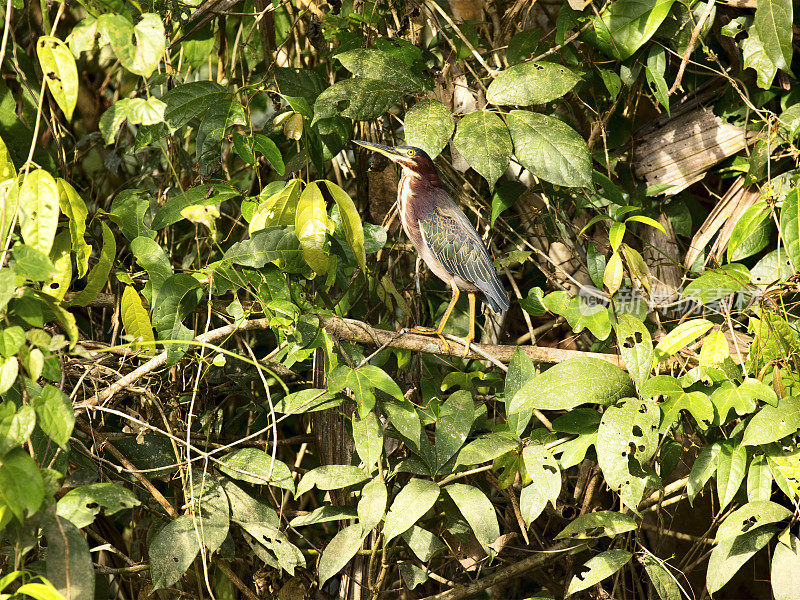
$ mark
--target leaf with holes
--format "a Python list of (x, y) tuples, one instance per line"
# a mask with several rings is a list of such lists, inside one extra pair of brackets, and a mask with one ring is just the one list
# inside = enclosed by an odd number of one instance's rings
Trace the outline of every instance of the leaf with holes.
[(531, 479), (531, 483), (522, 489), (520, 496), (520, 511), (528, 528), (536, 518), (541, 514), (548, 502), (555, 508), (558, 497), (561, 490), (561, 473), (557, 462), (548, 449), (543, 444), (530, 444), (523, 449), (523, 458), (526, 470)]
[(56, 103), (63, 112), (67, 120), (70, 121), (77, 102), (78, 94), (78, 75), (74, 57), (65, 43), (57, 38), (50, 36), (40, 36), (37, 41), (37, 55), (44, 79)]
[(360, 121), (373, 119), (387, 112), (391, 107), (403, 94), (405, 90), (395, 83), (365, 78), (354, 77), (335, 83), (322, 92), (317, 98), (314, 104), (314, 117), (312, 126), (321, 120), (341, 116)]
[(636, 530), (637, 526), (635, 520), (628, 515), (611, 511), (599, 511), (579, 516), (565, 527), (560, 533), (556, 535), (555, 539), (590, 539), (602, 537), (614, 537), (623, 533)]
[(22, 236), (25, 243), (46, 255), (50, 252), (55, 236), (60, 212), (58, 188), (55, 179), (46, 171), (39, 168), (29, 173), (25, 178), (19, 190), (19, 220)]
[(148, 78), (158, 64), (166, 46), (164, 27), (159, 15), (151, 13), (144, 13), (139, 23), (134, 26), (132, 22), (120, 14), (104, 14), (97, 18), (97, 29), (106, 35), (115, 54), (125, 68), (135, 74)]
[(494, 104), (526, 106), (546, 103), (561, 97), (571, 90), (580, 79), (572, 70), (560, 64), (549, 62), (525, 62), (501, 71), (491, 83), (487, 91), (487, 101)]
[(650, 332), (641, 321), (630, 315), (621, 315), (616, 325), (617, 340), (619, 349), (628, 371), (639, 389), (648, 378), (652, 369), (654, 352)]
[(789, 509), (770, 501), (752, 501), (739, 508), (725, 518), (718, 528), (715, 541), (719, 543), (725, 540), (739, 536), (757, 527), (778, 522), (791, 517), (793, 513)]
[(508, 167), (513, 149), (511, 137), (505, 123), (494, 113), (482, 109), (465, 115), (458, 124), (454, 140), (455, 147), (471, 167), (484, 177), (489, 184), (490, 189), (494, 188), (495, 183)]
[(385, 52), (375, 49), (357, 48), (336, 54), (335, 58), (349, 71), (356, 77), (383, 81), (408, 93), (421, 92), (424, 87), (422, 80), (411, 73), (408, 67), (404, 62)]
[(611, 576), (626, 564), (633, 557), (632, 553), (625, 550), (617, 549), (612, 549), (601, 553), (590, 559), (581, 566), (577, 568), (577, 573), (571, 580), (566, 593), (566, 597), (590, 587)]
[(121, 485), (113, 483), (94, 483), (80, 486), (67, 492), (57, 503), (57, 511), (58, 515), (71, 521), (76, 527), (81, 528), (90, 525), (98, 514), (113, 515), (120, 511), (140, 505), (141, 503), (131, 491)]

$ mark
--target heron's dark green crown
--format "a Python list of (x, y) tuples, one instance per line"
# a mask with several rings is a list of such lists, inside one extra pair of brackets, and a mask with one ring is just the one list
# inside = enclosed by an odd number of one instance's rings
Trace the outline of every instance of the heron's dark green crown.
[(409, 171), (418, 177), (433, 185), (440, 185), (440, 181), (433, 162), (427, 153), (422, 149), (412, 146), (402, 146), (392, 147), (365, 141), (354, 140), (354, 143), (384, 155), (394, 162), (400, 164), (405, 170)]

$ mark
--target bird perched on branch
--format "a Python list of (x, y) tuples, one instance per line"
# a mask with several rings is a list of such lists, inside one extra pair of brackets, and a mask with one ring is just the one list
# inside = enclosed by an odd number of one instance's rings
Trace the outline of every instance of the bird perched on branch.
[(452, 287), (452, 299), (437, 329), (415, 328), (415, 332), (439, 336), (441, 340), (445, 325), (462, 291), (468, 294), (470, 312), (469, 331), (464, 343), (464, 356), (468, 355), (471, 342), (475, 339), (475, 308), (476, 294), (480, 294), (482, 301), (496, 313), (509, 309), (508, 296), (498, 276), (486, 247), (469, 220), (444, 189), (431, 159), (422, 149), (408, 146), (391, 147), (363, 141), (354, 142), (383, 155), (404, 168), (398, 189), (399, 211), (404, 231), (422, 258), (435, 275)]

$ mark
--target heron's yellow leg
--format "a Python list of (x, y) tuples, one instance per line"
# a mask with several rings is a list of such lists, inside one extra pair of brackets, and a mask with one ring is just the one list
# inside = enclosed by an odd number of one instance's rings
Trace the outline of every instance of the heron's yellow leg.
[(460, 292), (456, 286), (452, 284), (452, 298), (439, 324), (438, 328), (432, 329), (416, 327), (411, 330), (412, 332), (423, 335), (433, 335), (437, 336), (447, 350), (449, 350), (449, 346), (442, 335), (446, 323), (449, 318), (452, 311), (460, 296)]
[(469, 330), (467, 338), (464, 341), (464, 350), (463, 357), (466, 357), (470, 351), (470, 344), (475, 338), (475, 320), (476, 298), (475, 293), (469, 291), (468, 295), (469, 305)]

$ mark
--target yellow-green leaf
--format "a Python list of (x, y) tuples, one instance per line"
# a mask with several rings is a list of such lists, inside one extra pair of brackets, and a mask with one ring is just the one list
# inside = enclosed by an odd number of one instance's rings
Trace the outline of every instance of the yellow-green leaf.
[(364, 245), (364, 234), (361, 219), (357, 209), (352, 199), (342, 188), (330, 181), (324, 181), (331, 195), (338, 206), (342, 225), (347, 240), (355, 256), (357, 263), (362, 270), (366, 271), (366, 255)]
[(650, 272), (643, 258), (640, 253), (626, 244), (622, 243), (622, 250), (630, 273), (632, 277), (639, 281), (642, 286), (650, 293), (650, 284), (649, 280)]
[(10, 157), (6, 146), (2, 138), (0, 138), (0, 182), (4, 182), (8, 179), (16, 178), (16, 170)]
[(85, 202), (71, 185), (71, 184), (60, 178), (56, 180), (58, 192), (59, 205), (62, 213), (69, 217), (69, 230), (72, 243), (72, 248), (76, 255), (78, 278), (84, 277), (88, 270), (88, 263), (92, 250), (91, 246), (85, 242), (84, 237), (88, 212)]
[(67, 230), (63, 230), (56, 237), (50, 252), (50, 259), (55, 267), (55, 271), (51, 279), (43, 287), (43, 291), (60, 301), (63, 300), (72, 278), (72, 272), (70, 235)]
[(693, 342), (713, 327), (713, 323), (705, 319), (694, 319), (681, 324), (667, 334), (658, 344), (655, 349), (654, 365), (665, 360), (687, 345)]
[(78, 92), (78, 75), (74, 57), (65, 43), (57, 38), (49, 36), (41, 36), (37, 42), (37, 53), (44, 79), (54, 99), (65, 115), (68, 121), (70, 121), (77, 102)]
[(318, 185), (312, 182), (307, 185), (300, 196), (298, 201), (295, 222), (295, 230), (302, 249), (304, 258), (310, 267), (318, 274), (323, 274), (327, 272), (329, 260), (329, 255), (325, 248), (328, 218), (324, 199)]
[(300, 192), (300, 179), (291, 179), (282, 190), (260, 201), (254, 213), (249, 226), (249, 233), (252, 234), (269, 226), (280, 225), (290, 225), (295, 223), (295, 215)]
[(621, 257), (619, 253), (615, 251), (612, 255), (606, 266), (604, 273), (603, 280), (605, 286), (612, 295), (620, 288), (623, 276), (623, 266)]
[(128, 335), (141, 344), (142, 349), (145, 354), (151, 355), (155, 355), (154, 336), (151, 321), (138, 293), (130, 286), (126, 286), (123, 292), (121, 303), (121, 316), (124, 328)]
[(700, 354), (699, 360), (700, 366), (713, 366), (721, 363), (730, 356), (728, 342), (722, 331), (717, 330), (709, 334), (704, 341)]
[(74, 296), (70, 303), (70, 306), (86, 306), (96, 298), (107, 282), (113, 263), (116, 252), (116, 244), (113, 233), (105, 222), (101, 222), (103, 234), (103, 244), (98, 263), (92, 268), (87, 277), (87, 283), (85, 288)]
[(0, 243), (4, 247), (6, 246), (5, 241), (8, 233), (11, 227), (15, 222), (15, 218), (17, 215), (19, 192), (19, 187), (15, 178), (10, 178), (0, 182)]
[(49, 254), (56, 232), (59, 215), (59, 206), (57, 185), (53, 177), (46, 171), (38, 169), (29, 173), (19, 190), (19, 214), (22, 236), (25, 243), (45, 254)]
[(70, 348), (74, 347), (78, 340), (79, 333), (74, 315), (65, 309), (48, 294), (34, 290), (34, 294), (48, 305), (48, 307), (55, 315), (60, 324), (70, 340)]

